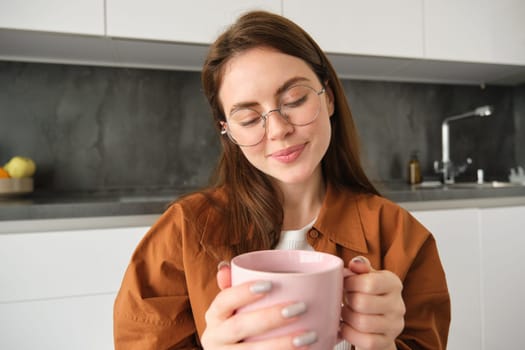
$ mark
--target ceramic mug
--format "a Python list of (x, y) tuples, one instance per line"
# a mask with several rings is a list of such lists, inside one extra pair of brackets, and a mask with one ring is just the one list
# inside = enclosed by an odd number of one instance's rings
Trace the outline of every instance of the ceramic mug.
[(272, 290), (263, 298), (236, 311), (243, 312), (258, 309), (285, 302), (306, 302), (307, 309), (306, 313), (300, 316), (297, 321), (259, 336), (244, 341), (252, 341), (290, 334), (297, 331), (315, 331), (317, 335), (317, 342), (311, 345), (308, 349), (319, 350), (332, 349), (338, 341), (338, 334), (341, 312), (341, 305), (343, 290), (343, 261), (338, 257), (330, 254), (312, 251), (294, 250), (264, 250), (247, 253), (234, 257), (231, 262), (232, 285), (237, 285), (250, 281), (272, 281)]

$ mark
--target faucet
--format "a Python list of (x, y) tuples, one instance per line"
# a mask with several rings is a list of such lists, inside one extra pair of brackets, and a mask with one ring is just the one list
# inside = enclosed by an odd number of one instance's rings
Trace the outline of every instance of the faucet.
[(436, 173), (441, 173), (443, 176), (443, 184), (454, 184), (454, 177), (464, 172), (468, 166), (473, 161), (469, 158), (467, 158), (465, 163), (459, 166), (453, 164), (450, 158), (449, 124), (450, 122), (471, 117), (481, 117), (490, 116), (493, 112), (493, 107), (488, 105), (484, 106), (481, 106), (471, 111), (445, 118), (442, 123), (442, 158), (441, 165), (439, 161), (434, 161), (434, 168)]

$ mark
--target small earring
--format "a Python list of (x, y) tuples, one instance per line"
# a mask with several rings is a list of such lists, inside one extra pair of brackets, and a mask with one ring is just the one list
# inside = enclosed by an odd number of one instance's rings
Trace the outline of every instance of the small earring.
[(221, 132), (220, 130), (221, 135), (225, 135), (227, 133), (226, 126), (226, 122), (222, 121), (219, 122), (219, 123), (221, 127)]

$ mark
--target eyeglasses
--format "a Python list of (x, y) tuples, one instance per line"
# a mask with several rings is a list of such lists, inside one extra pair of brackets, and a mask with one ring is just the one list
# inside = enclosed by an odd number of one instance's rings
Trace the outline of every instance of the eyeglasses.
[(244, 108), (236, 109), (228, 118), (222, 129), (221, 134), (227, 134), (231, 141), (240, 146), (254, 146), (260, 143), (264, 139), (266, 132), (267, 121), (270, 114), (274, 112), (278, 112), (282, 118), (292, 125), (297, 126), (304, 126), (313, 123), (319, 114), (321, 107), (321, 99), (320, 95), (326, 91), (324, 87), (318, 92), (311, 87), (304, 85), (294, 85), (286, 90), (280, 95), (279, 104), (279, 108), (273, 109), (264, 114), (262, 114), (251, 108)]

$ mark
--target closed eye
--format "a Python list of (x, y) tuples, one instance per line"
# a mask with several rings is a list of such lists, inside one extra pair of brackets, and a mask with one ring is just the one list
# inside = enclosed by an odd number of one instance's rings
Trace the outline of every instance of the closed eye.
[(285, 103), (283, 105), (284, 108), (293, 108), (298, 107), (304, 104), (305, 103), (307, 99), (307, 95), (304, 95), (304, 96), (294, 101)]
[(240, 121), (239, 124), (240, 126), (245, 127), (250, 127), (258, 124), (261, 118), (260, 116), (258, 117), (246, 120)]
[(259, 113), (254, 110), (250, 109), (240, 109), (231, 115), (231, 121), (241, 127), (246, 128), (259, 124), (261, 117)]

